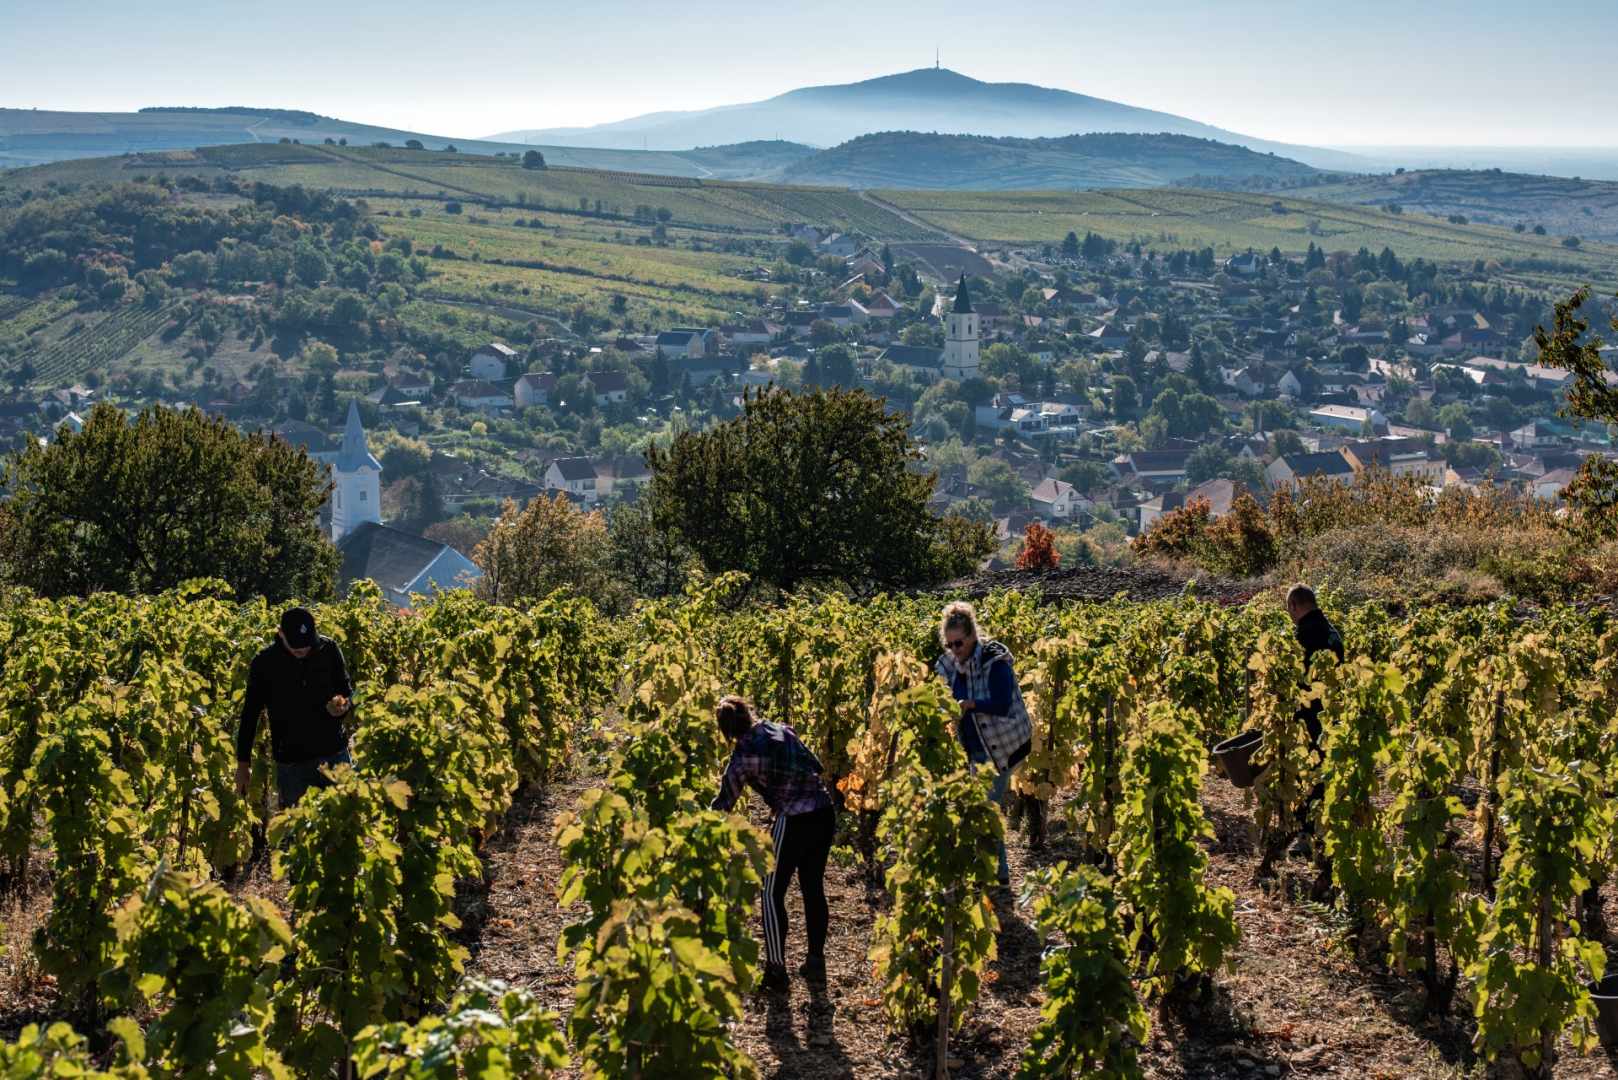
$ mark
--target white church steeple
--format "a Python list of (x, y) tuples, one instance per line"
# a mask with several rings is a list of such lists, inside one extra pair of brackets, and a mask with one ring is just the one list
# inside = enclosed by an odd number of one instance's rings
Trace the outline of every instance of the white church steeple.
[(332, 497), (331, 524), (333, 543), (338, 542), (363, 524), (369, 522), (380, 523), (380, 484), (381, 464), (369, 451), (356, 403), (351, 400), (341, 448), (332, 465), (334, 487)]
[(942, 363), (942, 373), (945, 378), (960, 380), (977, 378), (979, 373), (979, 316), (973, 311), (968, 293), (964, 272), (960, 278), (957, 292), (951, 310), (946, 317), (947, 331)]

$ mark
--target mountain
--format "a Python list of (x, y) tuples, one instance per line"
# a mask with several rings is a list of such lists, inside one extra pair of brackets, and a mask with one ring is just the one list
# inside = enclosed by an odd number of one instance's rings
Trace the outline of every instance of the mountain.
[(791, 163), (770, 176), (785, 183), (863, 188), (906, 188), (973, 190), (1034, 190), (1081, 187), (1132, 188), (1167, 186), (1196, 177), (1200, 183), (1271, 187), (1312, 181), (1320, 172), (1296, 161), (1220, 142), (1173, 134), (1090, 134), (1051, 139), (1027, 139), (903, 132), (889, 132), (863, 136)]
[(1344, 152), (1256, 140), (1186, 118), (1057, 89), (1019, 83), (987, 83), (947, 69), (922, 69), (848, 84), (800, 88), (763, 101), (698, 111), (654, 113), (593, 127), (510, 131), (491, 138), (511, 142), (538, 142), (585, 147), (684, 150), (698, 146), (777, 138), (821, 146), (834, 146), (866, 134), (884, 131), (925, 131), (1024, 138), (1047, 138), (1096, 132), (1171, 133), (1235, 144), (1260, 152), (1275, 153), (1320, 168), (1353, 171), (1360, 159)]

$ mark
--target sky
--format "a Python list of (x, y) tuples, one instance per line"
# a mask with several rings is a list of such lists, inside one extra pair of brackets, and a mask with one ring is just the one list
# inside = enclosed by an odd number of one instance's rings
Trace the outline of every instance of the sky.
[(802, 86), (848, 82), (932, 65), (936, 45), (944, 66), (979, 79), (1036, 83), (1185, 116), (1254, 137), (1311, 145), (1618, 146), (1618, 80), (1611, 77), (1610, 57), (1618, 42), (1618, 0), (1526, 4), (1519, 0), (1206, 0), (1022, 0), (1014, 5), (888, 0), (880, 4), (703, 0), (674, 3), (483, 0), (466, 6), (419, 0), (272, 0), (262, 3), (179, 0), (0, 0), (0, 106), (121, 112), (149, 105), (240, 105), (304, 109), (338, 118), (462, 138), (515, 129), (589, 125), (659, 110), (703, 108), (758, 100)]

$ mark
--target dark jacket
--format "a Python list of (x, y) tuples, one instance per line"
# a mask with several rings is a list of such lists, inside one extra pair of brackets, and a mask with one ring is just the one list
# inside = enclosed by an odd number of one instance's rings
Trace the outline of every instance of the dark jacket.
[[(1305, 615), (1295, 626), (1296, 637), (1304, 652), (1306, 674), (1310, 662), (1315, 654), (1324, 650), (1330, 650), (1341, 664), (1345, 656), (1344, 645), (1341, 635), (1329, 622), (1318, 607)], [(1309, 733), (1312, 745), (1318, 748), (1322, 732), (1322, 726), (1319, 718), (1321, 703), (1316, 701), (1298, 710), (1298, 715), (1304, 722)]]
[(279, 763), (302, 763), (333, 757), (347, 747), (342, 717), (331, 717), (324, 706), (335, 695), (352, 696), (353, 688), (340, 648), (330, 638), (320, 637), (310, 653), (302, 661), (291, 655), (278, 639), (263, 649), (252, 660), (236, 741), (237, 759), (249, 761), (260, 714), (268, 710), (273, 758)]
[(1329, 622), (1321, 611), (1317, 608), (1307, 613), (1295, 626), (1296, 637), (1304, 651), (1306, 668), (1314, 654), (1325, 649), (1330, 649), (1340, 663), (1344, 660), (1344, 645), (1340, 634)]

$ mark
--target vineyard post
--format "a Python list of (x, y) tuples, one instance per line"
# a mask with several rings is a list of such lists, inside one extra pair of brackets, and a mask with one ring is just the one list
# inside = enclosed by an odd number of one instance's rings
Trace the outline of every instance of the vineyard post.
[[(1550, 971), (1553, 963), (1554, 927), (1552, 916), (1552, 897), (1548, 888), (1539, 896), (1537, 927), (1537, 963), (1542, 971)], [(1537, 1069), (1529, 1071), (1531, 1076), (1546, 1077), (1551, 1076), (1551, 1062), (1557, 1035), (1557, 1024), (1548, 1018), (1542, 1027), (1541, 1036), (1540, 1058)]]
[(1504, 711), (1503, 690), (1496, 693), (1494, 719), (1489, 735), (1491, 746), (1485, 794), (1485, 817), (1482, 855), (1483, 859), (1482, 870), (1484, 887), (1490, 899), (1494, 898), (1494, 884), (1495, 870), (1493, 854), (1494, 840), (1498, 813), (1497, 806), (1498, 798), (1497, 789), (1501, 757), (1500, 732)]
[(1104, 860), (1107, 871), (1111, 873), (1115, 867), (1115, 858), (1112, 852), (1111, 838), (1115, 821), (1115, 786), (1116, 754), (1115, 693), (1109, 693), (1105, 711), (1105, 723), (1103, 741), (1103, 783), (1102, 800), (1107, 841)]
[(953, 887), (943, 891), (944, 907), (939, 1004), (937, 1024), (937, 1054), (935, 1076), (937, 1080), (948, 1080), (949, 1039), (951, 1020), (951, 997), (953, 972), (954, 916), (952, 904), (954, 893)]

